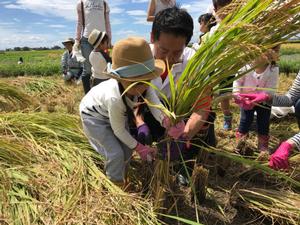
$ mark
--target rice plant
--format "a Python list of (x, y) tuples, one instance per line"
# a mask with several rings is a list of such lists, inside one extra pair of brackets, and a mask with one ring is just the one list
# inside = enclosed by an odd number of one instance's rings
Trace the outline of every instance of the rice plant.
[(300, 223), (300, 196), (288, 190), (277, 190), (257, 188), (244, 189), (240, 189), (234, 190), (235, 197), (238, 197), (237, 204), (261, 215), (264, 217), (260, 221), (269, 220), (273, 224), (291, 224), (296, 225)]
[(17, 109), (21, 110), (25, 108), (30, 107), (33, 103), (34, 101), (30, 96), (23, 92), (19, 90), (15, 87), (8, 84), (4, 82), (0, 82), (0, 112), (7, 111), (12, 111)]
[(1, 114), (0, 147), (0, 218), (1, 224), (104, 224), (159, 224), (149, 201), (124, 192), (110, 182), (101, 171), (103, 162), (99, 154), (91, 149), (79, 126), (79, 118), (65, 114), (57, 114), (37, 113), (33, 114), (12, 113), (8, 114)]

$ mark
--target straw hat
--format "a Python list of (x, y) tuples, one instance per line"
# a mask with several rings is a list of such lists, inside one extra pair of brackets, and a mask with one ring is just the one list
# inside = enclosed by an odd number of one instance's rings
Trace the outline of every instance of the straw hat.
[(75, 42), (76, 41), (72, 38), (68, 38), (62, 42), (63, 46), (65, 43), (70, 43), (74, 44)]
[(92, 48), (97, 48), (103, 39), (105, 37), (106, 33), (107, 32), (103, 31), (102, 32), (96, 29), (94, 29), (90, 34), (88, 38), (88, 42), (94, 47)]
[(136, 81), (143, 81), (151, 80), (161, 75), (165, 69), (165, 65), (164, 61), (160, 60), (155, 60), (152, 53), (149, 45), (143, 38), (137, 37), (129, 37), (129, 38), (118, 41), (114, 46), (112, 53), (112, 64), (108, 64), (106, 72), (109, 77), (119, 80)]

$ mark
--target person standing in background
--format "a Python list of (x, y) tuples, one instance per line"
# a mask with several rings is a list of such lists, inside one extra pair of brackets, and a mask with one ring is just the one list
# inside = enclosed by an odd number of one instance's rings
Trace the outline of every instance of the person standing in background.
[(176, 0), (150, 0), (148, 8), (147, 17), (147, 21), (149, 22), (153, 22), (154, 20), (155, 15), (160, 11), (166, 9), (166, 8), (170, 8), (176, 5)]
[(73, 53), (72, 48), (74, 44), (74, 39), (72, 38), (67, 38), (67, 39), (62, 42), (62, 43), (66, 49), (66, 50), (63, 54), (61, 60), (61, 67), (63, 75), (65, 82), (78, 81), (80, 81), (81, 76), (82, 72), (82, 63), (80, 63), (77, 59), (77, 57), (73, 57)]
[(83, 68), (82, 79), (83, 86), (85, 94), (90, 90), (91, 65), (89, 61), (89, 56), (92, 50), (93, 50), (93, 46), (88, 42), (88, 38), (91, 32), (95, 29), (106, 32), (109, 38), (109, 46), (111, 46), (111, 39), (112, 37), (111, 32), (111, 28), (109, 16), (109, 12), (110, 12), (108, 4), (105, 0), (80, 0), (77, 5), (77, 23), (75, 43), (73, 47), (74, 53), (78, 53), (80, 48), (81, 48), (82, 55), (85, 59)]

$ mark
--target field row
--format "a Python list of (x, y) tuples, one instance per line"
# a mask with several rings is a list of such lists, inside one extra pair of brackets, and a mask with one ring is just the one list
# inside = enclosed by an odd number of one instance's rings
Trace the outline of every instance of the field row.
[[(60, 74), (61, 71), (60, 66), (61, 55), (63, 54), (63, 50), (48, 50), (44, 51), (33, 51), (7, 52), (0, 54), (0, 77), (18, 76), (31, 75), (38, 75), (47, 76), (51, 75)], [(300, 68), (300, 44), (297, 43), (293, 44), (286, 44), (281, 47), (280, 56), (280, 63), (279, 61), (280, 72), (288, 75), (291, 73), (297, 73)], [(24, 60), (24, 64), (20, 65), (17, 64), (18, 60), (21, 56)]]

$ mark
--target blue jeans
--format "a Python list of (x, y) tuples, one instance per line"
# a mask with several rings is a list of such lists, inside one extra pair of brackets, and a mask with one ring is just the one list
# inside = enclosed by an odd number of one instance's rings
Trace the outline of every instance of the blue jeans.
[(269, 127), (270, 123), (271, 107), (268, 105), (263, 105), (261, 106), (256, 106), (251, 110), (247, 110), (241, 109), (240, 122), (238, 130), (240, 133), (245, 134), (249, 132), (251, 124), (252, 124), (254, 117), (254, 113), (256, 110), (257, 116), (257, 130), (259, 135), (269, 135)]
[(86, 59), (83, 66), (82, 79), (83, 86), (85, 94), (88, 93), (91, 88), (90, 80), (91, 74), (91, 65), (89, 61), (89, 56), (93, 48), (88, 42), (88, 39), (84, 37), (82, 37), (80, 42), (82, 55)]

